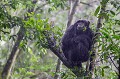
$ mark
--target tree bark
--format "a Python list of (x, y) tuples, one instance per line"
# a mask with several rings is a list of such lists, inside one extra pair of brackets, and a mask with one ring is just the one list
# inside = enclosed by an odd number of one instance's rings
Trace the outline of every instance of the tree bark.
[(70, 7), (71, 5), (68, 18), (67, 26), (68, 28), (71, 24), (73, 19), (73, 15), (75, 14), (76, 10), (77, 7), (80, 2), (80, 0), (75, 0), (75, 2), (72, 8), (72, 5), (71, 0), (70, 1)]

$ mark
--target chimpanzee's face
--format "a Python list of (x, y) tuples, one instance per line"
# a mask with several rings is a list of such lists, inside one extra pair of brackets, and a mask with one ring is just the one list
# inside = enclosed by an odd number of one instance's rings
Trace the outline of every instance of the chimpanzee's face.
[(82, 20), (78, 20), (80, 21), (77, 21), (76, 27), (77, 25), (77, 30), (83, 31), (87, 31), (86, 30), (89, 26), (90, 22), (88, 21)]

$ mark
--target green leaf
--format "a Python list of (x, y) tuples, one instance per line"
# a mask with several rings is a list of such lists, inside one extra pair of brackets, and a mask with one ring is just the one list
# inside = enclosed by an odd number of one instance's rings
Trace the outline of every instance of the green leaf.
[(115, 15), (115, 12), (111, 11), (110, 11), (112, 15)]
[(104, 68), (102, 68), (102, 76), (104, 76)]
[(113, 35), (113, 39), (114, 38), (118, 40), (120, 40), (120, 36), (118, 35)]
[(100, 11), (100, 8), (102, 7), (98, 6), (94, 14), (96, 17)]
[(107, 4), (109, 0), (102, 0), (102, 2), (100, 2), (102, 6), (106, 5)]
[(102, 0), (103, 4), (105, 4), (110, 0)]
[(109, 66), (104, 66), (103, 69), (111, 68)]
[(110, 37), (109, 34), (104, 31), (101, 31), (103, 35), (105, 38), (109, 38)]
[(102, 17), (105, 18), (106, 22), (109, 18), (110, 17), (106, 14), (108, 13), (103, 13), (99, 14), (98, 18)]
[(30, 76), (35, 74), (34, 73), (27, 71), (26, 74), (26, 76)]

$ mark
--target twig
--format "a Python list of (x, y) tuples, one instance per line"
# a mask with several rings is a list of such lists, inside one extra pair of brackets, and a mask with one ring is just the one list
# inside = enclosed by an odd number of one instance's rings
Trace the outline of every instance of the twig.
[(83, 1), (79, 2), (88, 6), (93, 7), (93, 6), (88, 3), (82, 2)]
[(41, 8), (48, 4), (49, 3), (46, 3), (42, 4), (42, 5), (37, 7), (34, 11), (36, 14), (36, 10), (37, 11)]
[(110, 55), (108, 55), (108, 56), (112, 62), (114, 66), (115, 66), (118, 71), (119, 71), (119, 69), (116, 65), (112, 59)]

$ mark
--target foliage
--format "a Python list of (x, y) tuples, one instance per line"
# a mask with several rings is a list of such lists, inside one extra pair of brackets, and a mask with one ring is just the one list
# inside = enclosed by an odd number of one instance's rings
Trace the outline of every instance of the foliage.
[[(57, 0), (59, 1), (53, 0), (45, 0), (45, 4), (43, 5), (44, 1), (41, 1), (41, 4), (36, 5), (34, 4), (29, 0), (7, 0), (3, 1), (3, 0), (0, 3), (0, 74), (4, 66), (9, 55), (16, 40), (17, 34), (19, 30), (19, 29), (22, 25), (25, 29), (25, 34), (24, 38), (20, 44), (19, 49), (20, 49), (19, 54), (17, 57), (16, 62), (12, 70), (11, 79), (19, 78), (26, 79), (38, 74), (42, 72), (45, 72), (53, 77), (55, 73), (56, 59), (56, 58), (51, 52), (49, 49), (48, 42), (46, 38), (48, 36), (57, 42), (53, 42), (59, 46), (60, 44), (60, 40), (63, 33), (64, 28), (66, 20), (64, 11), (65, 12), (67, 13), (66, 6), (67, 8), (66, 4), (68, 4), (68, 0)], [(96, 78), (115, 79), (117, 78), (117, 73), (116, 75), (118, 69), (114, 66), (118, 66), (118, 60), (120, 57), (119, 50), (120, 52), (120, 32), (119, 28), (120, 24), (119, 16), (120, 8), (120, 2), (117, 0), (102, 0), (101, 5), (97, 7), (94, 13), (94, 15), (98, 18), (104, 15), (105, 21), (103, 26), (100, 30), (100, 38), (97, 40), (99, 44), (99, 46), (95, 48), (98, 49), (98, 57), (97, 64), (100, 64), (96, 66), (95, 75)], [(59, 74), (61, 75), (62, 79), (72, 79), (76, 78), (74, 74), (69, 70), (68, 69), (63, 67), (62, 71)], [(105, 5), (107, 5), (106, 11), (100, 14), (100, 9)], [(30, 13), (26, 11), (33, 9), (32, 8), (36, 11)], [(52, 17), (57, 18), (54, 23), (51, 20)], [(56, 15), (56, 12), (63, 12), (63, 14), (57, 13), (58, 17), (52, 15)], [(94, 23), (93, 25), (95, 25), (95, 16), (93, 19)], [(48, 8), (44, 8), (46, 4)], [(26, 20), (25, 17), (29, 17)], [(47, 33), (47, 36), (44, 34)], [(60, 22), (59, 20), (61, 20), (61, 24)], [(113, 63), (114, 61), (115, 65)], [(112, 10), (111, 8), (112, 5)]]
[[(120, 20), (117, 20), (119, 19), (115, 16), (118, 16), (117, 13), (120, 9), (118, 5), (117, 7), (117, 3), (116, 3), (114, 7), (116, 9), (110, 10), (106, 10), (104, 13), (100, 14), (99, 15), (100, 7), (99, 5), (95, 12), (95, 16), (98, 15), (98, 17), (104, 16), (102, 17), (104, 17), (106, 21), (103, 26), (100, 30), (101, 34), (100, 35), (100, 39), (98, 39), (99, 46), (98, 47), (99, 49), (98, 50), (99, 54), (97, 55), (101, 58), (97, 60), (99, 61), (98, 62), (101, 66), (96, 67), (96, 72), (95, 70), (96, 75), (96, 79), (97, 77), (100, 78), (111, 78), (115, 79), (119, 77), (117, 77), (118, 71), (119, 70), (118, 67), (120, 55), (119, 53), (120, 49), (120, 31), (118, 26), (120, 25)], [(113, 1), (110, 2), (112, 6), (113, 4), (114, 3), (117, 1), (113, 2), (115, 1)], [(97, 76), (98, 75), (100, 76)]]
[[(101, 61), (102, 66), (99, 66), (95, 69), (98, 69), (94, 72), (96, 72), (96, 75), (101, 75), (99, 76), (109, 78), (111, 77), (115, 79), (117, 78), (117, 75), (115, 75), (118, 70), (118, 65), (116, 64), (119, 64), (119, 60), (120, 54), (119, 56), (120, 46), (120, 40), (119, 42), (120, 38), (120, 31), (117, 30), (117, 28), (116, 30), (114, 26), (111, 26), (111, 22), (113, 25), (113, 21), (110, 21), (110, 23), (106, 23), (102, 29), (101, 30), (102, 35), (100, 36), (99, 43), (99, 48), (101, 49), (97, 50), (101, 53), (99, 53), (100, 59), (98, 60), (100, 64)], [(113, 72), (112, 68), (113, 69), (116, 71)], [(109, 74), (108, 72), (109, 69)], [(106, 62), (106, 66), (105, 64)], [(114, 77), (113, 75), (114, 74)]]

